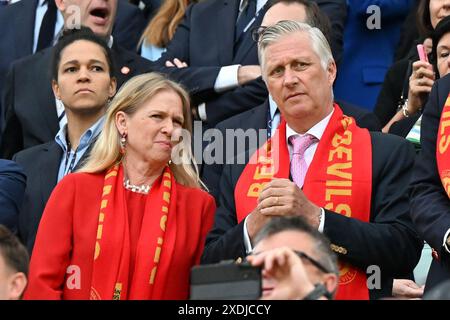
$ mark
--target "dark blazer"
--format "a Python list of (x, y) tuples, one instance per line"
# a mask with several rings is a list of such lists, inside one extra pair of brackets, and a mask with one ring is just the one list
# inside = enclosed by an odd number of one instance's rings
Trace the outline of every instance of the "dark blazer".
[[(392, 279), (398, 277), (404, 277), (410, 273), (418, 262), (422, 245), (414, 230), (412, 222), (409, 216), (409, 207), (407, 190), (415, 154), (414, 149), (410, 143), (398, 137), (377, 132), (371, 132), (372, 150), (373, 154), (372, 163), (373, 168), (372, 175), (373, 183), (371, 205), (370, 224), (326, 210), (325, 215), (324, 233), (337, 248), (341, 247), (346, 250), (346, 255), (337, 251), (338, 257), (365, 271), (369, 265), (378, 265), (382, 270), (381, 289), (369, 291), (371, 299), (390, 296), (392, 291)], [(234, 259), (245, 256), (245, 250), (243, 238), (243, 221), (237, 225), (235, 210), (234, 188), (245, 165), (225, 165), (221, 178), (220, 185), (221, 194), (213, 228), (207, 237), (206, 244), (202, 259), (202, 263), (211, 263), (226, 259)]]
[[(0, 155), (5, 158), (11, 158), (17, 151), (53, 140), (59, 129), (54, 95), (51, 86), (51, 63), (52, 47), (31, 56), (15, 62), (8, 74), (5, 88), (3, 118), (4, 116), (4, 124), (0, 146)], [(149, 66), (150, 62), (134, 53), (126, 50), (114, 44), (112, 50), (118, 84), (118, 88), (127, 80), (136, 75), (143, 73)], [(126, 65), (131, 71), (125, 75), (120, 71)]]
[(24, 194), (27, 180), (23, 170), (19, 165), (12, 161), (0, 159), (0, 224), (4, 225), (13, 232), (17, 232), (19, 211)]
[(450, 90), (450, 76), (448, 75), (443, 78), (435, 82), (424, 111), (421, 126), (421, 151), (418, 156), (414, 169), (411, 185), (411, 216), (420, 235), (439, 254), (440, 261), (433, 260), (428, 276), (426, 286), (426, 291), (445, 279), (450, 279), (450, 254), (444, 249), (443, 244), (444, 235), (450, 227), (450, 201), (444, 190), (437, 170), (436, 153), (436, 143), (439, 124), (442, 111)]
[[(261, 104), (267, 98), (267, 91), (261, 77), (237, 88), (221, 93), (215, 93), (214, 86), (216, 79), (221, 67), (234, 64), (249, 65), (258, 65), (257, 47), (251, 36), (251, 28), (244, 34), (234, 53), (235, 41), (234, 36), (239, 0), (210, 0), (193, 4), (188, 7), (183, 20), (178, 27), (173, 38), (159, 60), (155, 62), (156, 69), (167, 74), (187, 87), (193, 98), (194, 104), (206, 103), (207, 122), (209, 126), (213, 126), (222, 120)], [(331, 19), (335, 28), (337, 42), (342, 44), (342, 35), (346, 14), (346, 4), (344, 0), (316, 0), (319, 6)], [(166, 60), (172, 60), (176, 58), (189, 64), (187, 68), (168, 68), (164, 66)], [(254, 23), (254, 27), (259, 26), (264, 14), (259, 14)], [(340, 36), (338, 31), (341, 30)]]
[[(3, 86), (5, 85), (6, 75), (12, 63), (17, 60), (32, 54), (33, 50), (35, 15), (38, 0), (28, 0), (24, 1), (20, 1), (2, 8), (0, 11), (0, 29), (2, 33), (0, 39), (0, 95), (1, 97)], [(137, 7), (130, 4), (124, 0), (119, 0), (118, 5), (117, 14), (113, 32), (114, 41), (118, 44), (132, 51), (136, 51), (137, 44), (140, 36), (146, 23), (142, 13)], [(1, 99), (0, 102), (0, 111), (2, 104)], [(0, 130), (2, 128), (0, 121)]]
[[(53, 190), (57, 183), (58, 173), (63, 152), (60, 146), (54, 140), (47, 143), (35, 146), (20, 152), (15, 155), (13, 160), (22, 166), (27, 176), (27, 183), (23, 203), (20, 210), (19, 217), (19, 237), (26, 246), (30, 254), (33, 248), (40, 220), (47, 202)], [(75, 167), (75, 172), (87, 158), (93, 145), (91, 144)]]
[[(237, 150), (233, 155), (226, 154), (226, 147), (229, 142), (226, 138), (226, 129), (241, 129), (245, 131), (252, 129), (258, 133), (262, 130), (267, 130), (269, 103), (267, 99), (263, 104), (245, 112), (234, 116), (219, 123), (216, 127), (221, 133), (224, 138), (222, 151), (226, 158), (233, 158), (238, 154)], [(378, 120), (374, 114), (364, 109), (345, 103), (337, 102), (345, 114), (354, 117), (356, 122), (360, 127), (369, 129), (371, 131), (380, 131), (381, 129)], [(203, 182), (207, 185), (209, 191), (218, 201), (219, 197), (219, 181), (223, 168), (223, 164), (203, 164), (201, 173)], [(268, 134), (257, 134), (257, 146), (260, 147), (266, 140)], [(244, 150), (248, 149), (250, 145), (247, 144)], [(237, 145), (236, 139), (233, 145)], [(213, 146), (214, 142), (212, 143), (210, 148)], [(246, 144), (249, 140), (245, 140)], [(210, 151), (208, 148), (206, 152)]]

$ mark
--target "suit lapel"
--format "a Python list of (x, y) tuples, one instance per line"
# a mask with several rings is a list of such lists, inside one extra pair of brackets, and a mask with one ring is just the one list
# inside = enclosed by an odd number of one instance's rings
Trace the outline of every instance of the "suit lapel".
[(39, 170), (41, 187), (41, 192), (43, 203), (47, 202), (50, 196), (50, 195), (57, 183), (57, 180), (60, 163), (62, 156), (62, 150), (60, 146), (54, 141), (45, 144), (42, 157), (40, 157), (41, 163)]
[(21, 1), (16, 5), (21, 6), (20, 10), (21, 14), (14, 17), (15, 30), (17, 30), (15, 37), (15, 45), (16, 57), (23, 57), (29, 55), (33, 53), (34, 29), (36, 8), (39, 0), (28, 0), (26, 1)]
[(219, 9), (216, 23), (217, 30), (216, 34), (221, 38), (218, 42), (219, 46), (219, 57), (220, 65), (230, 65), (233, 58), (233, 49), (234, 41), (235, 25), (238, 9), (239, 4), (240, 0), (223, 0), (222, 5), (223, 6)]
[(35, 54), (44, 55), (35, 61), (39, 62), (35, 64), (35, 68), (36, 68), (33, 72), (37, 75), (38, 83), (42, 83), (44, 85), (39, 86), (39, 90), (35, 90), (31, 96), (36, 97), (38, 101), (37, 105), (41, 107), (38, 113), (44, 118), (47, 125), (46, 127), (50, 129), (51, 136), (55, 136), (59, 129), (59, 124), (56, 110), (56, 106), (55, 99), (51, 86), (51, 77), (50, 73), (51, 67), (51, 55), (54, 48), (49, 48)]

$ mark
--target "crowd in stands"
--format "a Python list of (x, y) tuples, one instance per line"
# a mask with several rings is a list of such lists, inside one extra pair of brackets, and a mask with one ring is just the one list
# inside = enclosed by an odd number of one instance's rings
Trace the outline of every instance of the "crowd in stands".
[(261, 299), (316, 300), (449, 299), (450, 263), (450, 71), (450, 0), (0, 0), (0, 231), (0, 299), (189, 300), (191, 268), (231, 260), (238, 264), (246, 263), (261, 270)]

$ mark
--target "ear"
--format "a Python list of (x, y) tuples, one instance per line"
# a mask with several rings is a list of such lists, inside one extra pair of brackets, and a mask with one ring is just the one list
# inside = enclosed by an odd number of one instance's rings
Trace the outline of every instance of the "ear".
[(53, 78), (52, 83), (52, 89), (54, 94), (56, 98), (60, 100), (60, 92), (58, 83)]
[(336, 64), (335, 63), (333, 59), (331, 62), (330, 61), (327, 68), (328, 80), (330, 87), (332, 87), (334, 82), (336, 78), (337, 70)]
[(126, 134), (128, 129), (127, 124), (128, 120), (127, 122), (128, 116), (122, 111), (118, 111), (115, 117), (115, 123), (120, 135)]
[(336, 274), (332, 273), (328, 273), (323, 275), (323, 282), (328, 292), (332, 293), (334, 297), (334, 295), (337, 289), (338, 285), (338, 277)]
[(55, 4), (60, 11), (63, 12), (66, 10), (68, 5), (67, 4), (65, 0), (55, 0)]
[(110, 82), (109, 93), (109, 98), (111, 98), (115, 95), (117, 87), (117, 81), (115, 77), (112, 77)]
[(16, 272), (18, 273), (13, 274), (8, 281), (10, 281), (9, 286), (9, 299), (12, 300), (17, 300), (21, 299), (23, 293), (26, 287), (27, 283), (27, 279), (24, 273), (20, 272)]

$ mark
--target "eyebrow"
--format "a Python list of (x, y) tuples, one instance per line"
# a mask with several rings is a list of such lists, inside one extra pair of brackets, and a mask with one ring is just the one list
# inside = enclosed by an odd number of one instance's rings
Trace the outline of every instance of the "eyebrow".
[[(149, 112), (156, 112), (161, 114), (165, 116), (168, 116), (168, 113), (162, 110), (153, 110)], [(182, 123), (184, 123), (184, 117), (180, 116), (175, 116), (172, 118)]]
[[(90, 59), (89, 62), (89, 64), (94, 64), (96, 63), (104, 65), (106, 64), (102, 61), (95, 59)], [(73, 64), (78, 64), (80, 63), (79, 60), (73, 59), (75, 60), (71, 60), (63, 63), (62, 65)]]

